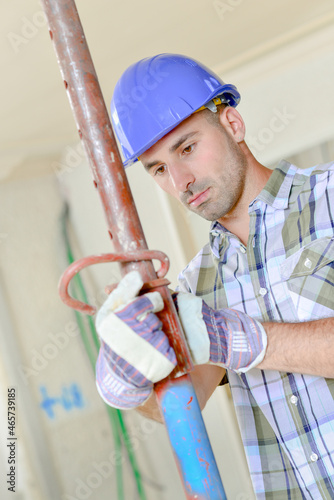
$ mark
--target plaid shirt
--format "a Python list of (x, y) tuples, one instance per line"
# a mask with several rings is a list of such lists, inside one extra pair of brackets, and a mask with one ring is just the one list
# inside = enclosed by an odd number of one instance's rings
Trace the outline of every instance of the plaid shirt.
[[(283, 160), (274, 171), (264, 189), (249, 206), (250, 222), (250, 233), (247, 247), (218, 223), (212, 223), (210, 241), (179, 276), (179, 290), (199, 295), (214, 309), (228, 307), (237, 309), (262, 322), (299, 322), (334, 316), (334, 164), (320, 165), (303, 171)], [(320, 499), (334, 499), (334, 380), (315, 376), (254, 369), (245, 374), (227, 373), (255, 492), (258, 499)]]

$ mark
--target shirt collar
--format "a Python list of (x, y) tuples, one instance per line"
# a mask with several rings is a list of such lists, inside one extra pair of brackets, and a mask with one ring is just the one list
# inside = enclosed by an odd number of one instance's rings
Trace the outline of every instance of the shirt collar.
[(214, 256), (219, 259), (220, 255), (220, 250), (224, 240), (226, 240), (231, 233), (227, 231), (228, 230), (217, 221), (212, 222), (210, 229), (209, 237), (209, 241), (211, 249), (211, 250)]
[(282, 159), (273, 172), (264, 188), (250, 205), (250, 209), (257, 200), (261, 200), (276, 209), (283, 209), (287, 208), (292, 185), (294, 180), (297, 169), (296, 166)]
[[(261, 200), (276, 209), (283, 209), (287, 208), (292, 185), (294, 180), (297, 169), (296, 166), (282, 159), (273, 172), (264, 188), (248, 207), (251, 208), (257, 200)], [(209, 241), (212, 252), (215, 257), (219, 258), (220, 254), (220, 250), (223, 244), (224, 240), (227, 240), (231, 233), (217, 221), (215, 221), (211, 224), (209, 236)]]

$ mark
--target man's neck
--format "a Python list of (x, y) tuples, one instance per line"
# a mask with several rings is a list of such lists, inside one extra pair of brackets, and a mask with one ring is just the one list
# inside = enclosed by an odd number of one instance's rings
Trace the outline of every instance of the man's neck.
[(262, 165), (253, 157), (248, 165), (243, 196), (235, 210), (231, 213), (217, 220), (226, 228), (226, 229), (238, 237), (243, 244), (247, 245), (249, 233), (249, 219), (250, 219), (248, 211), (250, 203), (254, 200), (266, 185), (273, 171)]

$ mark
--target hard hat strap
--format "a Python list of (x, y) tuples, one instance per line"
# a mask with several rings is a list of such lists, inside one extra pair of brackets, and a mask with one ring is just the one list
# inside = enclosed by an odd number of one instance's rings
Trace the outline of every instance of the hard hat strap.
[(221, 94), (221, 97), (217, 96), (212, 99), (207, 103), (195, 111), (195, 113), (205, 109), (209, 109), (212, 112), (216, 113), (217, 111), (217, 105), (222, 104), (229, 104), (229, 100), (225, 98), (224, 94)]

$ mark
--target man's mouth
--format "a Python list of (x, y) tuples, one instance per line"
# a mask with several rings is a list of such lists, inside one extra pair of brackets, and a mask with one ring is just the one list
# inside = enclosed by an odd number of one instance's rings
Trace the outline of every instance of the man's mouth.
[(201, 192), (194, 195), (190, 198), (187, 201), (188, 205), (195, 207), (199, 206), (199, 205), (208, 199), (209, 193), (210, 188), (207, 188), (207, 189)]

